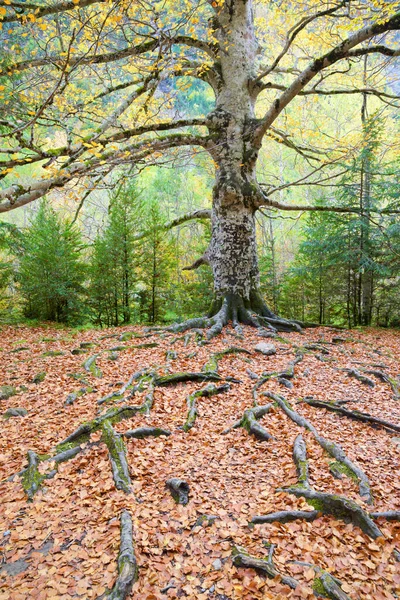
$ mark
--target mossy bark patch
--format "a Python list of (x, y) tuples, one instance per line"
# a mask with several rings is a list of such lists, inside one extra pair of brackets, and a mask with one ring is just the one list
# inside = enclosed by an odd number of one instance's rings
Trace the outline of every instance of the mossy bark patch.
[(46, 376), (46, 372), (43, 371), (36, 374), (33, 378), (33, 383), (38, 384), (44, 381)]
[(10, 385), (3, 385), (1, 386), (0, 387), (0, 400), (5, 400), (15, 395), (16, 395), (17, 391), (15, 387)]
[(89, 372), (95, 377), (101, 378), (102, 376), (102, 372), (96, 364), (96, 361), (99, 355), (95, 354), (87, 359), (83, 364), (83, 369), (84, 367), (85, 371)]
[(166, 485), (170, 492), (175, 502), (178, 504), (186, 505), (189, 501), (189, 490), (190, 492), (189, 484), (185, 481), (178, 478), (172, 478), (166, 481)]
[(316, 492), (315, 490), (298, 486), (290, 486), (292, 487), (280, 489), (298, 497), (303, 497), (316, 510), (328, 515), (331, 515), (345, 522), (350, 522), (359, 527), (362, 531), (373, 539), (383, 536), (382, 533), (366, 511), (354, 501), (343, 496), (330, 494), (323, 492)]
[(126, 456), (126, 449), (121, 435), (116, 433), (109, 420), (105, 420), (102, 424), (102, 440), (107, 446), (114, 480), (116, 488), (127, 493), (131, 493), (131, 481)]

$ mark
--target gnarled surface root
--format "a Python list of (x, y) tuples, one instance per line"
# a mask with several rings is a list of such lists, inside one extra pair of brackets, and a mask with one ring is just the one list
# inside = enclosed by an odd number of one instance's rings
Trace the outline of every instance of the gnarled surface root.
[(265, 327), (274, 332), (280, 331), (285, 332), (295, 331), (299, 332), (303, 331), (298, 321), (292, 321), (277, 317), (267, 308), (258, 292), (252, 292), (249, 299), (245, 299), (238, 295), (232, 294), (228, 294), (222, 298), (217, 299), (213, 302), (208, 316), (192, 319), (166, 327), (164, 330), (174, 332), (184, 332), (190, 329), (208, 329), (206, 336), (208, 341), (219, 334), (226, 325), (231, 321), (233, 327), (240, 336), (242, 332), (241, 324), (248, 325), (261, 329)]
[(336, 462), (331, 465), (331, 469), (334, 475), (339, 476), (343, 473), (352, 476), (357, 479), (359, 486), (360, 494), (367, 503), (373, 504), (373, 497), (369, 480), (367, 476), (362, 469), (348, 458), (341, 446), (332, 441), (320, 436), (314, 426), (306, 419), (292, 408), (287, 400), (282, 397), (267, 391), (265, 395), (274, 400), (287, 415), (297, 424), (305, 428), (311, 432), (317, 442)]
[(357, 503), (350, 499), (343, 496), (335, 495), (323, 492), (318, 492), (313, 489), (299, 486), (292, 486), (287, 488), (281, 488), (277, 491), (284, 491), (299, 497), (303, 498), (317, 510), (324, 514), (331, 515), (346, 522), (350, 522), (358, 527), (366, 534), (373, 539), (383, 536), (383, 534), (372, 520), (368, 513), (361, 508)]
[(187, 397), (186, 402), (187, 400), (188, 411), (186, 420), (183, 426), (183, 430), (187, 432), (194, 426), (198, 413), (196, 400), (201, 397), (210, 397), (227, 391), (231, 388), (229, 384), (225, 384), (217, 387), (213, 384), (209, 384), (203, 388), (194, 392)]
[(344, 407), (331, 403), (309, 398), (304, 399), (304, 401), (311, 406), (321, 408), (332, 411), (355, 420), (357, 420), (375, 425), (379, 425), (389, 430), (400, 432), (400, 426), (379, 418), (360, 411), (352, 411)]
[(232, 429), (236, 429), (242, 427), (247, 430), (249, 434), (253, 435), (257, 439), (261, 441), (267, 441), (273, 439), (273, 436), (263, 427), (258, 422), (258, 420), (268, 413), (273, 404), (269, 404), (269, 405), (253, 407), (245, 411), (242, 418), (231, 426), (222, 432), (222, 434), (228, 434)]
[(166, 481), (166, 485), (170, 492), (175, 502), (178, 504), (186, 505), (189, 501), (189, 484), (185, 481), (178, 478), (172, 478)]
[(101, 598), (105, 600), (125, 600), (130, 595), (132, 588), (138, 577), (138, 566), (134, 551), (133, 538), (132, 518), (126, 509), (121, 513), (120, 524), (120, 549), (118, 557), (118, 577), (111, 591)]
[(279, 576), (282, 583), (289, 586), (291, 589), (295, 589), (298, 585), (298, 581), (290, 576), (282, 575), (276, 568), (273, 562), (274, 545), (272, 543), (269, 547), (269, 553), (268, 557), (261, 559), (249, 555), (243, 547), (239, 546), (234, 546), (232, 552), (232, 559), (233, 563), (236, 567), (251, 568), (261, 573), (271, 579)]
[(102, 436), (101, 440), (106, 444), (109, 452), (109, 457), (112, 469), (113, 476), (116, 488), (127, 493), (131, 493), (131, 481), (126, 456), (126, 448), (121, 435), (117, 434), (113, 428), (109, 420), (105, 420), (102, 424)]

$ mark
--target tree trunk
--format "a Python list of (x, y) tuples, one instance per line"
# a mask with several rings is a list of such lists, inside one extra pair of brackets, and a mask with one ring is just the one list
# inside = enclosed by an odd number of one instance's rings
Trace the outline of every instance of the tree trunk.
[(263, 301), (259, 289), (259, 272), (256, 239), (255, 214), (265, 198), (256, 178), (256, 165), (261, 143), (254, 107), (259, 90), (256, 85), (257, 43), (255, 38), (252, 0), (232, 0), (222, 4), (214, 21), (215, 34), (223, 50), (217, 63), (218, 79), (213, 85), (216, 96), (216, 108), (208, 115), (207, 124), (213, 143), (208, 147), (216, 166), (216, 179), (213, 191), (212, 220), (212, 233), (209, 247), (202, 258), (191, 267), (195, 268), (205, 262), (211, 266), (214, 278), (215, 301), (209, 315), (214, 317), (214, 326), (211, 333), (216, 334), (230, 319), (236, 327), (239, 322), (257, 326), (264, 324), (264, 317), (270, 320), (269, 325), (284, 330), (300, 329), (299, 325), (277, 318), (267, 307)]
[[(370, 153), (371, 149), (367, 145), (365, 157), (362, 162), (361, 177), (360, 203), (361, 215), (361, 257), (364, 263), (364, 267), (361, 276), (361, 296), (360, 323), (363, 325), (370, 325), (372, 317), (373, 291), (373, 272), (370, 264), (371, 260), (370, 220), (371, 208), (371, 168)], [(361, 119), (364, 132), (366, 132), (367, 114), (367, 96), (364, 92), (361, 114)], [(364, 62), (364, 84), (367, 85), (367, 55)]]
[(255, 74), (253, 70), (256, 63), (257, 44), (254, 36), (252, 2), (244, 0), (233, 0), (228, 7), (225, 2), (218, 17), (216, 35), (227, 52), (221, 53), (221, 84), (217, 93), (216, 108), (209, 116), (209, 127), (216, 141), (212, 154), (216, 163), (216, 181), (213, 192), (212, 223), (212, 238), (205, 258), (213, 270), (216, 301), (214, 312), (225, 302), (227, 312), (233, 321), (252, 323), (248, 308), (263, 316), (274, 317), (262, 302), (259, 290), (259, 273), (256, 242), (255, 216), (261, 192), (256, 180), (255, 170), (259, 147), (254, 139), (255, 119), (254, 109), (255, 95), (251, 93), (250, 83)]

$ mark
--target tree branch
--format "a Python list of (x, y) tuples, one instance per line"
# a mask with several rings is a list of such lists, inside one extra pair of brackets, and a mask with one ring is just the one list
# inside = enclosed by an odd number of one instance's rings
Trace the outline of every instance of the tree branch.
[[(380, 97), (391, 99), (400, 99), (400, 95), (391, 94), (371, 88), (337, 89), (328, 90), (324, 89), (319, 89), (316, 87), (310, 88), (312, 89), (302, 91), (297, 94), (298, 96), (319, 95), (329, 96), (330, 95), (341, 95), (362, 94), (373, 95)], [(274, 89), (282, 91), (286, 91), (289, 87), (277, 83), (267, 82), (262, 87), (262, 91), (270, 89)]]
[(43, 6), (31, 3), (15, 2), (10, 3), (2, 1), (0, 5), (10, 10), (14, 10), (15, 14), (7, 15), (2, 18), (2, 23), (8, 23), (20, 21), (30, 13), (34, 13), (36, 19), (53, 14), (64, 12), (69, 10), (80, 9), (98, 3), (103, 3), (107, 0), (78, 0), (78, 2), (63, 2), (48, 6)]
[(53, 65), (60, 66), (67, 64), (70, 66), (96, 64), (105, 64), (118, 61), (133, 56), (141, 55), (166, 45), (170, 46), (175, 45), (185, 45), (203, 50), (215, 59), (215, 55), (213, 49), (207, 43), (188, 36), (165, 37), (161, 34), (159, 39), (149, 39), (139, 44), (102, 54), (97, 53), (88, 55), (71, 56), (67, 59), (59, 55), (51, 55), (29, 60), (23, 61), (9, 65), (4, 69), (0, 71), (0, 76), (10, 75), (10, 73), (19, 72), (33, 67)]
[(198, 219), (211, 219), (211, 209), (200, 209), (181, 216), (171, 221), (165, 225), (165, 229), (171, 229), (184, 223), (191, 220)]
[(203, 255), (192, 264), (182, 268), (182, 271), (193, 270), (195, 270), (204, 264), (209, 264), (209, 262), (207, 258)]
[[(263, 137), (268, 129), (285, 108), (306, 86), (318, 73), (342, 59), (351, 56), (351, 52), (355, 46), (377, 35), (391, 31), (400, 29), (400, 12), (399, 12), (383, 23), (376, 23), (365, 27), (349, 37), (333, 49), (321, 57), (313, 61), (274, 102), (261, 121), (257, 131), (259, 139)], [(360, 49), (361, 53), (365, 49)]]
[[(211, 209), (200, 209), (189, 213), (187, 213), (167, 223), (163, 226), (163, 230), (167, 231), (188, 221), (198, 219), (211, 219)], [(135, 235), (134, 238), (136, 240), (142, 239), (147, 235), (146, 232), (142, 232)]]
[(99, 169), (109, 169), (128, 162), (134, 164), (139, 163), (149, 156), (173, 148), (198, 145), (206, 148), (210, 138), (184, 134), (175, 134), (161, 138), (142, 141), (141, 143), (128, 145), (119, 149), (101, 153), (98, 157), (78, 163), (74, 163), (66, 168), (60, 169), (58, 174), (50, 178), (37, 181), (27, 185), (14, 184), (9, 187), (0, 191), (0, 213), (6, 212), (25, 205), (44, 196), (52, 189), (62, 187), (76, 178), (89, 175)]
[(303, 19), (289, 30), (287, 35), (286, 42), (281, 52), (273, 62), (272, 65), (265, 69), (256, 79), (257, 82), (275, 70), (281, 60), (289, 50), (293, 42), (297, 36), (305, 27), (318, 18), (334, 14), (339, 8), (341, 8), (347, 4), (349, 4), (349, 0), (344, 0), (334, 7), (323, 11), (320, 11), (308, 17), (303, 17)]
[[(343, 213), (358, 214), (362, 212), (361, 208), (357, 208), (338, 206), (324, 206), (316, 205), (318, 206), (302, 205), (288, 205), (265, 197), (265, 200), (259, 204), (258, 208), (264, 207), (277, 209), (287, 211), (298, 211), (326, 212)], [(375, 212), (381, 214), (400, 214), (400, 209), (382, 209), (380, 210), (371, 210), (371, 212)]]

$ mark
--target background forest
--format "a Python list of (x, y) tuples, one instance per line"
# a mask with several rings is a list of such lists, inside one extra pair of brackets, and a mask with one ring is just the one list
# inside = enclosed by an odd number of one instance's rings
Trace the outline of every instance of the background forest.
[[(30, 319), (77, 324), (91, 323), (104, 326), (132, 323), (169, 322), (191, 317), (206, 311), (212, 298), (212, 280), (210, 268), (205, 265), (196, 271), (181, 271), (206, 248), (210, 233), (209, 220), (188, 223), (169, 229), (169, 223), (180, 213), (210, 204), (211, 181), (206, 163), (199, 157), (176, 166), (152, 167), (136, 177), (127, 172), (111, 186), (96, 189), (81, 207), (73, 194), (60, 193), (54, 203), (44, 200), (14, 213), (0, 223), (1, 261), (0, 265), (1, 317), (3, 321)], [(351, 161), (342, 165), (342, 177), (333, 184), (322, 184), (306, 189), (298, 185), (283, 191), (296, 204), (305, 196), (322, 205), (327, 198), (358, 212), (345, 214), (330, 212), (295, 213), (289, 216), (269, 211), (258, 216), (258, 235), (262, 290), (274, 311), (299, 320), (350, 326), (374, 324), (396, 327), (399, 323), (400, 249), (400, 224), (397, 215), (376, 214), (369, 211), (395, 205), (399, 195), (399, 163), (387, 147), (388, 127), (394, 123), (377, 111), (364, 124), (365, 145)], [(286, 148), (280, 148), (271, 164), (296, 172), (296, 160)], [(192, 92), (187, 98), (188, 112), (199, 96)]]

